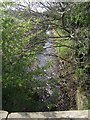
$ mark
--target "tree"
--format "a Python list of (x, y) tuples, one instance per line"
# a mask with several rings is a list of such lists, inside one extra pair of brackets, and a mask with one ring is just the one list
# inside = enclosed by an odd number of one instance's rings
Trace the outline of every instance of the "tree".
[[(47, 2), (44, 5), (42, 1), (37, 4), (40, 7), (46, 10), (42, 12), (32, 10), (29, 3), (25, 6), (21, 4), (12, 2), (3, 2), (2, 7), (3, 16), (2, 17), (2, 23), (3, 29), (2, 27), (3, 53), (3, 75), (2, 73), (3, 81), (3, 109), (11, 111), (39, 111), (62, 110), (67, 110), (76, 108), (75, 97), (76, 91), (78, 87), (83, 88), (87, 93), (88, 89), (89, 77), (89, 58), (90, 60), (89, 53), (90, 49), (89, 42), (89, 13), (87, 9), (89, 10), (89, 3), (85, 4), (86, 3), (69, 3), (57, 2), (53, 3)], [(44, 70), (48, 65), (41, 68), (34, 66), (36, 62), (36, 55), (43, 51), (43, 46), (49, 37), (54, 39), (54, 44), (58, 51), (57, 58), (59, 59), (61, 68), (60, 75), (57, 81), (53, 79), (45, 81), (41, 80), (37, 81), (35, 76), (39, 76), (40, 74), (44, 75)], [(46, 35), (46, 29), (54, 31), (54, 36), (50, 36)], [(51, 87), (51, 91), (53, 91), (53, 95), (50, 95), (47, 89), (48, 83)], [(66, 106), (65, 101), (69, 101)], [(75, 105), (72, 107), (74, 101)], [(73, 96), (75, 98), (72, 100)], [(64, 102), (60, 101), (63, 100)], [(60, 91), (60, 93), (57, 92)]]

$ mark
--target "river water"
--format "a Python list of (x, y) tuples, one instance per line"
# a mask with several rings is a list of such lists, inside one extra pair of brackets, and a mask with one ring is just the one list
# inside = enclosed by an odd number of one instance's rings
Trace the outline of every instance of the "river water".
[[(59, 64), (58, 57), (55, 55), (57, 55), (57, 51), (55, 47), (54, 46), (54, 39), (52, 38), (48, 38), (48, 39), (44, 46), (43, 45), (43, 49), (42, 53), (38, 54), (37, 57), (38, 63), (38, 67), (43, 67), (49, 63), (50, 63), (50, 65), (48, 69), (44, 70), (45, 74), (46, 74), (45, 77), (43, 76), (43, 80), (44, 79), (49, 79), (54, 78), (54, 79), (58, 78), (59, 74)], [(53, 35), (53, 31), (48, 31), (47, 30), (46, 34), (50, 34), (48, 35), (52, 37)], [(41, 80), (42, 78), (41, 76), (40, 76), (39, 77)]]

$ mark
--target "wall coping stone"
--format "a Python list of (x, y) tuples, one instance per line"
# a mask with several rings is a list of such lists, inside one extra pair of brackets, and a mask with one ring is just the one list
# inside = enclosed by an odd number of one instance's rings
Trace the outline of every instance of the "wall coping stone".
[(6, 111), (0, 110), (0, 120), (3, 118), (6, 118), (8, 114), (8, 112)]
[(9, 114), (8, 118), (76, 118), (74, 119), (79, 118), (80, 119), (81, 117), (81, 120), (83, 119), (84, 120), (90, 120), (90, 110), (74, 110), (70, 111), (61, 111), (47, 112), (18, 112)]

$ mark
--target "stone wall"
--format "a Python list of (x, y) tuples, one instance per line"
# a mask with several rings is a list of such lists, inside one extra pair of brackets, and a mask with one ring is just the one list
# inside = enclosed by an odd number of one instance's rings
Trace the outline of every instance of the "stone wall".
[(75, 110), (71, 111), (62, 111), (48, 112), (19, 112), (11, 113), (9, 114), (8, 112), (4, 111), (0, 111), (0, 120), (3, 118), (5, 120), (13, 119), (14, 120), (22, 120), (20, 119), (25, 120), (25, 119), (28, 120), (26, 119), (31, 120), (90, 120), (90, 110), (79, 110), (73, 111)]

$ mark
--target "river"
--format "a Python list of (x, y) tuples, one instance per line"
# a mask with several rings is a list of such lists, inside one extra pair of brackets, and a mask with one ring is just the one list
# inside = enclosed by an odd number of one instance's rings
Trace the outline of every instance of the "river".
[[(43, 47), (43, 49), (42, 53), (38, 54), (37, 57), (38, 63), (38, 67), (45, 67), (43, 66), (47, 65), (48, 61), (50, 64), (50, 65), (48, 69), (44, 70), (45, 74), (46, 74), (44, 79), (50, 79), (54, 78), (55, 79), (59, 77), (59, 64), (58, 57), (55, 55), (57, 55), (57, 51), (55, 47), (54, 46), (54, 39), (52, 38), (48, 38), (48, 40)], [(48, 36), (53, 36), (53, 32), (54, 31), (50, 30), (45, 33), (50, 35)], [(39, 77), (41, 80), (40, 76)]]

